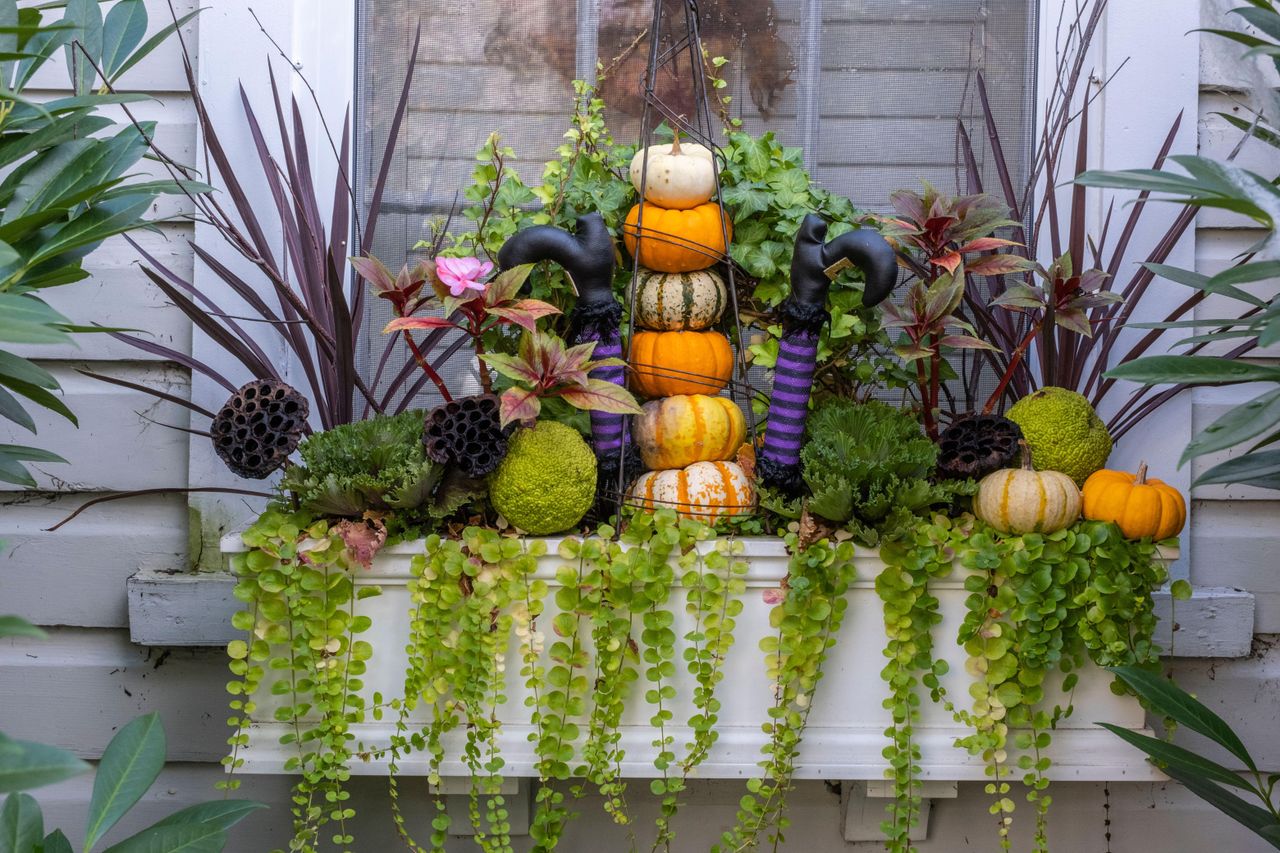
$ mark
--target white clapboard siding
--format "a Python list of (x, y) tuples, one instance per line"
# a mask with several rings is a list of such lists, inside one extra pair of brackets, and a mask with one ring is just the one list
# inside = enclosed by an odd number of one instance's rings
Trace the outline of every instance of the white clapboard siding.
[[(186, 486), (187, 435), (163, 424), (186, 426), (188, 411), (179, 405), (80, 374), (74, 369), (79, 367), (185, 397), (190, 390), (187, 372), (156, 363), (86, 362), (45, 363), (62, 386), (64, 403), (78, 416), (79, 428), (60, 416), (44, 410), (33, 410), (40, 446), (62, 456), (68, 463), (33, 463), (30, 467), (40, 490), (64, 492), (97, 492)], [(32, 439), (29, 433), (7, 422), (0, 424), (0, 443), (22, 443)], [(5, 485), (3, 491), (13, 491), (19, 487)]]
[(120, 628), (129, 626), (125, 592), (126, 579), (139, 570), (165, 571), (184, 570), (188, 564), (187, 505), (185, 495), (159, 495), (109, 502), (91, 508), (54, 533), (45, 532), (84, 503), (89, 495), (39, 493), (30, 495), (8, 495), (0, 503), (0, 611), (19, 613), (38, 624)]
[(116, 729), (140, 713), (159, 712), (169, 738), (169, 757), (174, 760), (217, 761), (224, 753), (228, 674), (224, 652), (217, 649), (191, 650), (146, 649), (129, 643), (127, 630), (53, 628), (48, 639), (16, 638), (0, 640), (0, 695), (4, 696), (3, 725), (7, 735), (56, 744), (87, 758), (98, 758)]
[(1193, 523), (1190, 539), (1192, 551), (1192, 580), (1196, 585), (1238, 587), (1255, 595), (1255, 632), (1259, 634), (1280, 634), (1280, 545), (1276, 520), (1280, 517), (1280, 500), (1273, 494), (1269, 500), (1195, 500), (1192, 513)]

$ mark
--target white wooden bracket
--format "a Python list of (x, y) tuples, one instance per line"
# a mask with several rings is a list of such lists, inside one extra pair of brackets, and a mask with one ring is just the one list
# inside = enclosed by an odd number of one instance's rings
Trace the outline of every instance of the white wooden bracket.
[[(872, 780), (868, 781), (842, 781), (842, 835), (846, 842), (871, 841), (882, 841), (884, 837), (880, 824), (887, 819), (886, 805), (893, 796), (893, 784), (887, 780)], [(927, 840), (932, 799), (952, 799), (958, 796), (958, 782), (924, 781), (919, 783), (921, 798), (917, 825), (911, 828), (908, 838), (913, 842)]]

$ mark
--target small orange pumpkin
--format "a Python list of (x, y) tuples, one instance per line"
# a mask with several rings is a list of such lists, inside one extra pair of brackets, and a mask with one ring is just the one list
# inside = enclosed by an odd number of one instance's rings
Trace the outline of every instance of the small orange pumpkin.
[(721, 461), (733, 459), (746, 437), (746, 427), (742, 410), (730, 398), (701, 395), (677, 395), (644, 403), (642, 414), (633, 417), (633, 433), (643, 462), (649, 470), (683, 468), (697, 461)]
[(734, 359), (729, 340), (720, 332), (673, 331), (669, 332), (637, 331), (633, 336), (630, 354), (632, 389), (642, 396), (649, 398), (696, 394), (714, 395), (726, 387), (732, 374)]
[(1147, 464), (1143, 462), (1136, 473), (1104, 469), (1089, 476), (1083, 487), (1083, 515), (1090, 520), (1113, 522), (1117, 524), (1126, 538), (1134, 539), (1149, 538), (1157, 541), (1177, 535), (1182, 529), (1186, 520), (1185, 500), (1177, 490), (1158, 479), (1147, 479)]
[[(716, 202), (708, 202), (686, 210), (665, 209), (650, 203), (637, 204), (629, 211), (622, 230), (626, 247), (639, 265), (661, 272), (688, 272), (711, 267), (725, 256), (727, 235), (731, 240), (732, 224), (724, 217), (722, 208)], [(644, 214), (643, 227), (637, 226), (642, 206)], [(637, 233), (643, 238), (637, 256)]]

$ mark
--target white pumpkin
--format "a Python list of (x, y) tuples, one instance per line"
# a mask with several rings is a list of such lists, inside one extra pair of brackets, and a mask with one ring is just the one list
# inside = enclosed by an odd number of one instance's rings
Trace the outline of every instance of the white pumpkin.
[[(670, 209), (691, 209), (709, 201), (715, 193), (716, 179), (713, 154), (709, 149), (697, 143), (681, 143), (677, 137), (672, 143), (651, 146), (635, 153), (630, 166), (630, 178), (637, 191), (643, 190), (645, 199), (657, 206)], [(642, 174), (647, 159), (648, 165), (647, 172)]]
[(700, 331), (715, 325), (722, 317), (728, 301), (726, 286), (722, 278), (710, 269), (679, 273), (663, 273), (642, 269), (638, 277), (636, 296), (636, 320), (639, 327), (657, 331)]
[(646, 509), (673, 508), (681, 515), (710, 523), (722, 517), (749, 514), (755, 509), (756, 496), (753, 482), (737, 463), (724, 461), (700, 461), (682, 469), (672, 469), (648, 472), (637, 479), (628, 496), (633, 503)]
[(1069, 475), (1055, 471), (1036, 471), (1032, 466), (1027, 445), (1022, 441), (1022, 467), (1002, 469), (988, 475), (980, 481), (973, 503), (974, 514), (995, 529), (1005, 534), (1050, 533), (1067, 528), (1080, 517), (1082, 506), (1081, 492)]

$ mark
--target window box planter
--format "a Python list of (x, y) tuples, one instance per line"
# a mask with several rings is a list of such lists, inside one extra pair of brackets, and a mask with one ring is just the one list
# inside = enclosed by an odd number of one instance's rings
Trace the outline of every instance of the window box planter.
[[(882, 603), (874, 588), (874, 577), (884, 566), (875, 550), (859, 549), (856, 559), (858, 579), (848, 593), (850, 605), (838, 640), (825, 665), (796, 763), (798, 779), (883, 780), (889, 713), (881, 706), (888, 690), (882, 679), (884, 636)], [(787, 570), (787, 556), (780, 539), (741, 539), (748, 568), (743, 613), (738, 617), (734, 644), (725, 661), (725, 678), (716, 692), (721, 702), (718, 740), (697, 774), (701, 778), (745, 779), (756, 776), (765, 736), (760, 729), (774, 698), (758, 643), (771, 630), (764, 591), (777, 587)], [(1135, 697), (1114, 695), (1111, 674), (1089, 664), (1082, 669), (1071, 701), (1075, 712), (1057, 725), (1048, 754), (1052, 761), (1051, 778), (1059, 781), (1148, 780), (1164, 778), (1139, 752), (1093, 724), (1102, 721), (1135, 730), (1145, 730), (1145, 714)], [(356, 579), (357, 586), (380, 586), (383, 594), (356, 601), (356, 612), (370, 617), (374, 626), (360, 636), (374, 647), (363, 682), (366, 702), (378, 691), (386, 699), (402, 695), (409, 632), (411, 559), (424, 551), (422, 541), (386, 547)], [(925, 695), (916, 738), (922, 751), (920, 779), (947, 781), (973, 781), (985, 779), (983, 761), (952, 744), (970, 731)], [(954, 639), (965, 612), (964, 569), (958, 567), (951, 577), (931, 583), (929, 591), (939, 599), (942, 622), (934, 630), (936, 656), (950, 664), (944, 683), (956, 701), (967, 702), (969, 677), (965, 671), (965, 653)], [(535, 776), (525, 688), (516, 664), (508, 663), (500, 743), (507, 777)], [(283, 701), (260, 688), (248, 744), (238, 751), (245, 764), (237, 772), (278, 774), (296, 747), (278, 744), (287, 724), (273, 722), (273, 712)], [(622, 728), (623, 776), (644, 778), (654, 776), (652, 738), (642, 679), (633, 686)], [(684, 744), (688, 733), (681, 726), (691, 712), (692, 679), (677, 659), (675, 725), (676, 744)], [(551, 585), (547, 612), (538, 619), (548, 632), (553, 609), (558, 538), (550, 538), (536, 575)], [(395, 724), (370, 720), (352, 727), (362, 748), (376, 749), (387, 744)], [(443, 776), (468, 775), (458, 759), (463, 734), (456, 730), (446, 738)], [(385, 775), (384, 760), (353, 760), (352, 774)], [(401, 774), (426, 774), (426, 756), (416, 753), (400, 761)], [(235, 534), (221, 540), (226, 555), (247, 550)], [(683, 610), (676, 611), (676, 636), (688, 631)], [(1047, 705), (1066, 704), (1065, 698), (1050, 692)], [(508, 662), (518, 661), (513, 637)], [(1174, 560), (1176, 553), (1162, 552), (1161, 559)], [(684, 601), (678, 587), (671, 594)]]

